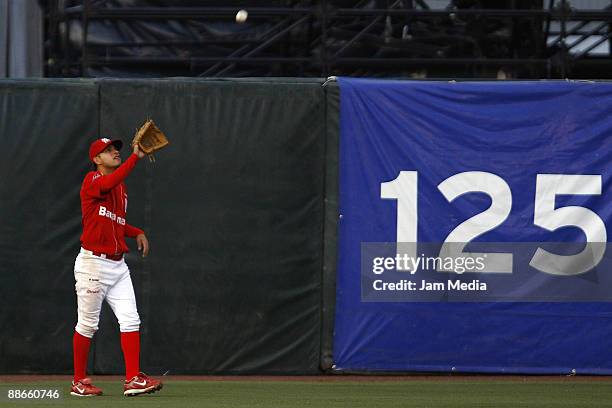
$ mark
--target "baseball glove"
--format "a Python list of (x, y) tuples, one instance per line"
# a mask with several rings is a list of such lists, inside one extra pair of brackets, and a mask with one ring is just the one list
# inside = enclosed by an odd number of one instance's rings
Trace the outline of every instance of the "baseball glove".
[(132, 146), (137, 143), (140, 149), (140, 150), (146, 154), (152, 162), (155, 161), (153, 153), (163, 148), (170, 143), (164, 133), (154, 124), (153, 120), (149, 119), (138, 129), (132, 142)]

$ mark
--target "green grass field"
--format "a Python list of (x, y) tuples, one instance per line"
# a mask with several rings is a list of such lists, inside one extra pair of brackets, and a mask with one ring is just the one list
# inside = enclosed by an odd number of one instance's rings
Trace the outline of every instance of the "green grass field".
[[(0, 400), (0, 407), (137, 407), (157, 408), (162, 407), (266, 408), (345, 407), (357, 408), (434, 407), (497, 407), (612, 407), (612, 381), (557, 380), (504, 380), (502, 376), (497, 380), (460, 379), (440, 381), (414, 380), (408, 378), (400, 381), (284, 381), (190, 381), (166, 380), (163, 390), (154, 394), (129, 398), (123, 397), (121, 385), (118, 381), (99, 380), (94, 383), (104, 389), (105, 395), (100, 397), (80, 398), (70, 396), (66, 382), (51, 381), (19, 383), (0, 383), (0, 388), (4, 394)], [(24, 389), (60, 389), (63, 395), (61, 400), (49, 401), (6, 401), (6, 390), (12, 387)]]

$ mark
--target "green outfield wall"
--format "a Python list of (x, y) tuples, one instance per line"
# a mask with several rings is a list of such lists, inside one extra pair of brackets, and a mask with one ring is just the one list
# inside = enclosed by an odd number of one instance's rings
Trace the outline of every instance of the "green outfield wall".
[[(203, 80), (178, 78), (158, 80), (109, 79), (93, 80), (13, 80), (0, 82), (0, 218), (0, 295), (3, 303), (0, 309), (0, 373), (70, 373), (72, 369), (72, 338), (76, 316), (73, 268), (81, 231), (79, 192), (84, 175), (89, 171), (88, 146), (97, 137), (119, 138), (128, 144), (138, 126), (150, 117), (170, 138), (170, 147), (156, 155), (155, 164), (142, 159), (127, 180), (129, 193), (128, 222), (144, 229), (151, 243), (151, 255), (144, 260), (137, 255), (134, 241), (128, 240), (131, 251), (125, 258), (131, 270), (142, 322), (142, 370), (153, 373), (197, 374), (212, 373), (317, 373), (330, 364), (334, 290), (338, 101), (337, 86), (323, 86), (323, 80)], [(90, 371), (99, 374), (123, 372), (118, 325), (109, 307), (105, 305), (90, 356)]]

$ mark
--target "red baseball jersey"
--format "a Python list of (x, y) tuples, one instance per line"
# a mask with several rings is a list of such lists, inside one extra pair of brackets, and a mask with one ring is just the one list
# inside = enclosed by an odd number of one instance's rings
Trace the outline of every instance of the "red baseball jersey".
[(127, 190), (123, 181), (130, 173), (139, 159), (136, 154), (132, 154), (125, 162), (109, 175), (103, 175), (98, 171), (89, 172), (83, 181), (80, 193), (82, 216), (83, 232), (81, 236), (81, 246), (88, 250), (108, 254), (118, 254), (130, 252), (125, 242), (125, 236), (134, 237), (145, 232), (140, 229), (126, 223), (127, 201)]

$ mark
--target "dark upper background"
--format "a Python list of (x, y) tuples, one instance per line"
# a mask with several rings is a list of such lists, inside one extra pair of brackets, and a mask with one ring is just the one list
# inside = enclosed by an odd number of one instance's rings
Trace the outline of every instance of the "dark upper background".
[[(545, 78), (608, 79), (612, 77), (610, 50), (611, 1), (607, 0), (344, 0), (208, 1), (186, 0), (6, 0), (0, 5), (0, 55), (0, 76), (95, 77), (326, 77), (334, 75), (414, 78), (540, 79)], [(247, 23), (237, 24), (233, 17), (241, 7), (249, 11)]]

